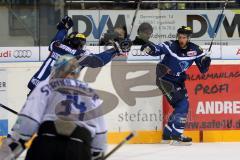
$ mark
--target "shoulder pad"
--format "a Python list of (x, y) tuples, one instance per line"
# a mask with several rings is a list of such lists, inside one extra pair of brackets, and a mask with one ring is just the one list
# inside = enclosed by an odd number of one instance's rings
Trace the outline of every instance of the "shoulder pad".
[(198, 53), (196, 54), (199, 55), (203, 53), (203, 49), (201, 47), (194, 43), (190, 42), (189, 48), (190, 50), (194, 50)]

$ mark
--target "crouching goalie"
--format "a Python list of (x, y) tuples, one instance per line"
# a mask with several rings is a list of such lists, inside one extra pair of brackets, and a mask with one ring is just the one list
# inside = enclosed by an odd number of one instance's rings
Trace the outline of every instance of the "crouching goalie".
[(159, 88), (166, 97), (168, 101), (174, 109), (173, 113), (171, 114), (165, 127), (163, 133), (163, 142), (171, 142), (172, 145), (191, 145), (192, 139), (183, 135), (183, 133), (187, 119), (187, 116), (189, 108), (189, 102), (187, 92), (185, 85), (186, 75), (185, 71), (195, 62), (199, 69), (201, 73), (205, 73), (208, 71), (211, 61), (211, 60), (208, 54), (203, 52), (203, 51), (199, 46), (195, 44), (190, 42), (192, 31), (190, 27), (183, 26), (177, 30), (177, 40), (173, 40), (162, 43), (158, 45), (152, 43), (148, 43), (142, 46), (141, 50), (152, 56), (156, 56), (165, 55), (161, 62), (159, 62), (156, 69), (156, 73), (157, 77), (156, 79), (156, 83)]

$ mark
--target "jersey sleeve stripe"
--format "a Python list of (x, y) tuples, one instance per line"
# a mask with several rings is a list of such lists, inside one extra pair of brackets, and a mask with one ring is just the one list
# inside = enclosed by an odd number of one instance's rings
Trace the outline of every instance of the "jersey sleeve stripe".
[(171, 56), (172, 56), (179, 60), (193, 60), (200, 57), (204, 56), (206, 54), (204, 52), (201, 54), (197, 56), (189, 57), (180, 57), (175, 53), (171, 52), (173, 51), (169, 48), (169, 46), (164, 43), (163, 44), (166, 49), (167, 49)]
[(46, 70), (49, 66), (50, 62), (51, 64), (52, 59), (50, 58), (49, 58), (41, 70), (42, 71), (38, 74), (37, 78), (40, 79), (41, 79), (44, 74)]

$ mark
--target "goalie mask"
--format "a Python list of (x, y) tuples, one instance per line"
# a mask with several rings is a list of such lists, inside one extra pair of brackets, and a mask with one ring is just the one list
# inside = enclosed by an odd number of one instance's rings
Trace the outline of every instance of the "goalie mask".
[(51, 78), (65, 78), (70, 74), (74, 76), (75, 74), (77, 78), (80, 73), (80, 68), (76, 62), (77, 60), (73, 57), (75, 56), (69, 55), (64, 55), (62, 56), (56, 60), (56, 61), (52, 69), (51, 74)]

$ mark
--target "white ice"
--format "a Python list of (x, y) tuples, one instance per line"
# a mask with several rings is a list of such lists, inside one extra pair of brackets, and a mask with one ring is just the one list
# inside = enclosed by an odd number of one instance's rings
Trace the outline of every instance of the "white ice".
[[(165, 144), (127, 144), (123, 146), (111, 156), (107, 159), (110, 160), (240, 160), (240, 142), (238, 143), (196, 143), (191, 146), (172, 146)], [(109, 150), (110, 150), (116, 145), (110, 145), (108, 149)], [(20, 159), (18, 160), (23, 160), (23, 155)]]
[(130, 145), (126, 145), (119, 149), (116, 153), (111, 156), (111, 159), (109, 156), (109, 160), (240, 160), (240, 143), (197, 143), (190, 146), (172, 146), (165, 144), (150, 144)]

